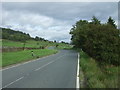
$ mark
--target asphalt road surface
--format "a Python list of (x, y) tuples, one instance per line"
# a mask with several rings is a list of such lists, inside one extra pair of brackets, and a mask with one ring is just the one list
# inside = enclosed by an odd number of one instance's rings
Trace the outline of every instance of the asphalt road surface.
[(5, 88), (76, 88), (76, 83), (77, 69), (77, 65), (78, 55), (76, 51), (70, 50), (61, 50), (59, 53), (49, 56), (30, 62), (23, 64), (18, 65), (14, 67), (8, 69), (4, 69), (2, 72), (2, 87)]

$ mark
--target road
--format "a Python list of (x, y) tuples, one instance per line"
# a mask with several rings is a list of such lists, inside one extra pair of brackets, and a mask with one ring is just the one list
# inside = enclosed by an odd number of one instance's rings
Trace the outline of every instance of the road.
[(78, 55), (76, 51), (70, 50), (61, 50), (59, 53), (42, 58), (23, 64), (21, 64), (11, 68), (3, 70), (2, 73), (2, 87), (5, 88), (76, 88), (77, 65)]

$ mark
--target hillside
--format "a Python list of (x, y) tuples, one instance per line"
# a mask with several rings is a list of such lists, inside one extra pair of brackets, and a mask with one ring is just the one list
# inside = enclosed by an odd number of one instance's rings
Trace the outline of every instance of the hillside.
[(18, 41), (25, 42), (27, 40), (33, 40), (40, 41), (38, 40), (43, 41), (48, 41), (43, 38), (39, 37), (36, 36), (35, 38), (31, 37), (27, 32), (27, 34), (20, 31), (16, 31), (8, 28), (1, 28), (0, 29), (2, 29), (2, 39), (5, 39), (14, 41)]
[(58, 48), (62, 49), (63, 48), (71, 48), (71, 47), (68, 43), (62, 42), (60, 43), (46, 40), (43, 38), (37, 36), (34, 38), (32, 37), (28, 34), (24, 33), (20, 31), (16, 31), (6, 28), (2, 28), (2, 41), (1, 39), (0, 43), (2, 43), (2, 46), (6, 48), (9, 47), (23, 47), (38, 48), (42, 47), (46, 48), (44, 47), (54, 46), (58, 45)]
[[(7, 66), (12, 65), (18, 63), (24, 62), (30, 60), (34, 60), (34, 59), (46, 56), (57, 53), (59, 51), (55, 50), (58, 49), (69, 49), (73, 47), (68, 44), (64, 42), (62, 42), (60, 43), (46, 40), (43, 38), (37, 37), (33, 38), (28, 34), (18, 31), (15, 31), (10, 29), (2, 28), (2, 34), (3, 36), (1, 40), (0, 38), (0, 42), (2, 45), (2, 56), (3, 60), (1, 65), (0, 66), (4, 67)], [(57, 49), (49, 49), (47, 48), (52, 46), (53, 48), (57, 47), (55, 48)], [(31, 54), (31, 51), (35, 52), (34, 53), (34, 55)]]

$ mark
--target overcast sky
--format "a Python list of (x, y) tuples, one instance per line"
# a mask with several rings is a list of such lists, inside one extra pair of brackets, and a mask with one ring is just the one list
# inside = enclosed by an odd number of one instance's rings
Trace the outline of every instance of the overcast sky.
[(103, 22), (106, 22), (109, 16), (112, 16), (116, 22), (117, 24), (118, 20), (118, 3), (116, 2), (75, 2), (77, 3), (73, 2), (69, 3), (70, 2), (60, 2), (62, 3), (55, 2), (57, 3), (49, 2), (26, 2), (6, 2), (2, 3), (2, 27), (8, 27), (12, 29), (21, 31), (27, 33), (28, 33), (33, 37), (37, 36), (42, 37), (49, 40), (53, 40), (70, 42), (70, 38), (71, 38), (69, 34), (70, 30), (75, 23), (77, 21), (81, 19), (90, 20), (91, 20), (92, 16), (96, 16), (97, 18)]

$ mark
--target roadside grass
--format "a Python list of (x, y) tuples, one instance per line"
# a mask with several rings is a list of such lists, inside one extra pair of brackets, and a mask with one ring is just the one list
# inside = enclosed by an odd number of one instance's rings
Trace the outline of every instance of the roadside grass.
[(80, 53), (80, 67), (81, 67), (85, 77), (87, 80), (87, 85), (88, 87), (86, 88), (118, 88), (118, 68), (120, 68), (120, 67), (118, 67), (111, 65), (113, 66), (109, 65), (102, 65), (100, 66), (95, 60), (90, 57), (85, 53), (82, 51)]
[(80, 88), (82, 88), (87, 87), (83, 84), (85, 84), (85, 78), (82, 70), (80, 66), (79, 71), (80, 71), (79, 74)]
[[(36, 49), (38, 50), (32, 49), (34, 50), (26, 50), (22, 51), (10, 52), (3, 52), (2, 55), (2, 67), (9, 66), (7, 65), (15, 64), (26, 61), (31, 60), (45, 56), (52, 54), (54, 54), (58, 52), (57, 50), (42, 49)], [(32, 56), (31, 51), (35, 52), (34, 53), (34, 56)]]
[(0, 69), (2, 66), (2, 53), (0, 51)]

